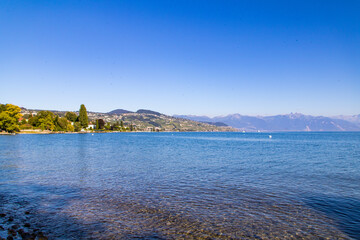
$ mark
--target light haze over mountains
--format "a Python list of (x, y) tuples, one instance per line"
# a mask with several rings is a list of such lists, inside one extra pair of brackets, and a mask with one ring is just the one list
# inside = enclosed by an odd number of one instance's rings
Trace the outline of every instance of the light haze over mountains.
[[(177, 120), (184, 119), (217, 126), (218, 127), (224, 127), (229, 126), (237, 129), (241, 131), (360, 131), (360, 114), (356, 115), (341, 115), (330, 117), (306, 115), (299, 113), (293, 113), (280, 115), (266, 116), (251, 116), (239, 114), (239, 113), (213, 117), (194, 115), (168, 115), (155, 111), (147, 109), (140, 109), (136, 111), (131, 111), (124, 109), (116, 109), (109, 112), (95, 112), (89, 111), (89, 113), (100, 114), (97, 118), (106, 118), (111, 119), (114, 117), (119, 117), (130, 116), (133, 114), (138, 114), (146, 116), (152, 116), (156, 118), (163, 116), (169, 118), (181, 118)], [(64, 114), (65, 112), (61, 111), (51, 110), (50, 111)], [(38, 109), (31, 109), (34, 111), (42, 111)]]
[[(218, 126), (228, 126), (246, 131), (360, 131), (360, 114), (356, 115), (342, 115), (330, 117), (305, 115), (300, 113), (292, 113), (283, 115), (265, 116), (251, 116), (243, 115), (236, 113), (238, 114), (231, 114), (224, 116), (218, 116), (214, 117), (191, 115), (173, 115), (173, 117), (186, 119), (210, 124)], [(131, 111), (121, 109), (118, 109), (108, 112), (108, 114), (118, 114), (131, 113)], [(155, 114), (161, 114), (157, 112), (149, 110), (140, 109), (136, 113), (142, 113), (142, 112)]]
[(327, 117), (319, 116), (304, 115), (299, 113), (290, 113), (292, 114), (269, 116), (249, 116), (238, 114), (232, 114), (225, 116), (209, 117), (205, 116), (185, 115), (173, 115), (176, 117), (188, 119), (201, 122), (222, 123), (232, 127), (247, 131), (324, 131), (360, 131), (360, 115)]

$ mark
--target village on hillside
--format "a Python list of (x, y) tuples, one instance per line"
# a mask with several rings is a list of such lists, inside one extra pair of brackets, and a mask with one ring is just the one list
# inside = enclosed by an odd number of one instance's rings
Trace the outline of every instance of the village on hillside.
[(11, 104), (2, 104), (0, 112), (0, 128), (3, 133), (55, 133), (78, 132), (82, 133), (91, 132), (108, 132), (112, 131), (119, 132), (131, 132), (135, 131), (142, 132), (174, 132), (172, 131), (187, 132), (193, 131), (202, 132), (213, 132), (236, 131), (236, 129), (226, 126), (216, 126), (211, 124), (194, 121), (186, 119), (173, 117), (149, 110), (140, 110), (136, 112), (114, 113), (106, 113), (88, 112), (85, 106), (81, 105), (79, 111), (72, 112), (66, 111), (44, 110), (40, 110), (21, 108)]

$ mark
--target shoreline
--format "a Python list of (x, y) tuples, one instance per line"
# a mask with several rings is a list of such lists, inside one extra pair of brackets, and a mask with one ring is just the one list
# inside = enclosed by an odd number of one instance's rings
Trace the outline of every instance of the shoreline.
[[(58, 132), (45, 130), (43, 131), (31, 130), (33, 131), (22, 131), (14, 133), (2, 132), (0, 132), (0, 135), (14, 135), (21, 134), (19, 135), (36, 134), (42, 135), (45, 134), (86, 134), (93, 133), (91, 134), (98, 133), (175, 133), (184, 132), (182, 133), (188, 132), (186, 133), (193, 132), (204, 132), (202, 133), (209, 132), (218, 132), (216, 133), (223, 132), (229, 132), (227, 131), (158, 131), (160, 132), (154, 131), (90, 131), (70, 132)], [(239, 131), (230, 131), (233, 132), (241, 132)]]
[(5, 135), (9, 136), (13, 135), (32, 135), (36, 134), (40, 135), (55, 134), (92, 134), (97, 133), (95, 134), (108, 133), (231, 133), (229, 132), (236, 133), (244, 133), (242, 134), (251, 133), (266, 133), (264, 134), (273, 133), (330, 133), (349, 133), (353, 132), (355, 133), (360, 132), (360, 131), (263, 131), (259, 132), (253, 131), (243, 132), (239, 130), (240, 131), (158, 131), (160, 132), (152, 131), (99, 131), (93, 131), (71, 132), (55, 132), (46, 130), (42, 131), (33, 130), (31, 131), (22, 131), (14, 133), (4, 132), (0, 132), (0, 135)]

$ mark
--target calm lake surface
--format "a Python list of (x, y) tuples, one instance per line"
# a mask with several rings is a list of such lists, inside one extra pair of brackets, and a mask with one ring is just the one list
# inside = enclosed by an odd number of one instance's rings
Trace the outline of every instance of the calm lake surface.
[[(32, 135), (0, 136), (0, 212), (14, 217), (15, 221), (27, 221), (41, 229), (52, 239), (182, 239), (273, 239), (277, 237), (281, 239), (305, 238), (312, 239), (360, 239), (360, 133), (326, 133), (271, 133), (272, 139), (266, 133), (121, 133)], [(0, 223), (5, 224), (5, 217), (0, 219)], [(24, 217), (25, 210), (31, 212)]]

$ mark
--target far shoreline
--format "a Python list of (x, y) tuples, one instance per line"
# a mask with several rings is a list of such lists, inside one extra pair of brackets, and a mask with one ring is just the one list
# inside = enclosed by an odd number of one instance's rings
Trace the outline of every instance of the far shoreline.
[(103, 131), (91, 131), (69, 132), (57, 132), (46, 130), (40, 131), (35, 130), (33, 131), (22, 131), (13, 133), (5, 132), (0, 132), (0, 135), (4, 135), (8, 136), (15, 135), (39, 135), (62, 134), (92, 134), (115, 133), (231, 133), (240, 133), (244, 134), (249, 133), (263, 133), (267, 134), (272, 133), (353, 133), (359, 133), (360, 131), (260, 131), (262, 132), (252, 131), (242, 132), (241, 130), (235, 131), (157, 131)]
[[(108, 133), (188, 133), (193, 132), (204, 133), (208, 132), (209, 134), (210, 132), (217, 133), (225, 133), (230, 131), (88, 131), (72, 132), (57, 132), (45, 130), (41, 131), (23, 131), (12, 133), (4, 132), (0, 132), (0, 135), (32, 135), (36, 134), (39, 135), (58, 134), (92, 134), (97, 133), (95, 134)], [(232, 132), (241, 132), (239, 131), (231, 131)]]

